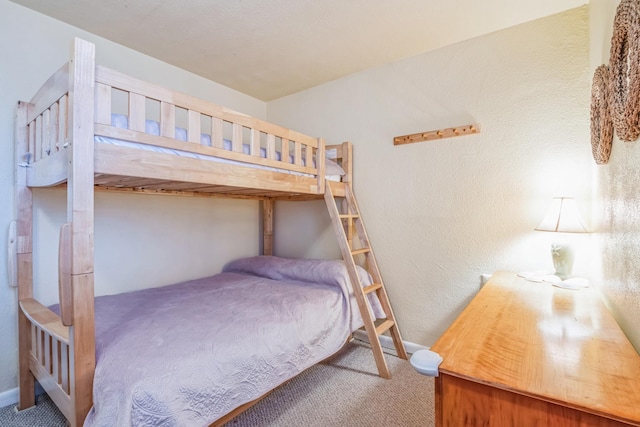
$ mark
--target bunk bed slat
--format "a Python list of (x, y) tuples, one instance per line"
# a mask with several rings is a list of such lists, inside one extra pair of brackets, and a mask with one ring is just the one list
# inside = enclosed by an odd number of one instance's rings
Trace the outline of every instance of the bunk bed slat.
[(36, 162), (42, 158), (42, 145), (43, 137), (42, 115), (38, 115), (35, 120), (35, 137), (34, 142), (35, 146), (34, 155), (34, 159)]
[(269, 159), (276, 159), (276, 139), (275, 135), (269, 134), (267, 136), (266, 157)]
[(282, 138), (281, 143), (281, 160), (286, 163), (291, 164), (290, 160), (289, 156), (290, 156), (289, 144), (289, 140), (286, 138)]
[(35, 345), (33, 348), (33, 354), (37, 362), (40, 363), (42, 362), (41, 355), (42, 357), (42, 330), (36, 326), (35, 325), (34, 331), (35, 329)]
[(194, 143), (201, 144), (200, 138), (201, 132), (201, 115), (199, 112), (192, 110), (188, 110), (188, 141)]
[(175, 105), (165, 102), (161, 102), (161, 118), (160, 122), (161, 131), (161, 135), (170, 138), (175, 138)]
[(305, 164), (308, 165), (313, 165), (314, 150), (309, 146), (306, 146), (305, 149)]
[(230, 195), (261, 196), (265, 194), (265, 190), (259, 189), (247, 188), (245, 189), (231, 188), (227, 186), (211, 186), (198, 189), (198, 192), (210, 194), (216, 193), (222, 195)]
[(50, 132), (51, 134), (51, 111), (52, 110), (48, 109), (43, 112), (42, 117), (42, 137), (41, 158), (49, 155), (51, 151)]
[[(248, 200), (258, 200), (266, 198), (283, 198), (283, 195), (292, 196), (291, 193), (272, 192), (264, 190), (258, 190), (259, 192), (248, 194), (242, 194), (235, 190), (230, 193), (210, 193), (202, 191), (179, 190), (175, 191), (169, 190), (157, 190), (141, 188), (121, 188), (105, 186), (96, 187), (96, 191), (123, 192), (158, 195), (165, 195), (189, 197), (215, 197), (230, 198)], [(299, 197), (296, 196), (295, 200), (316, 200), (320, 197), (315, 194), (305, 194)], [(290, 196), (289, 200), (293, 199)]]
[[(35, 144), (36, 134), (35, 132), (36, 128), (36, 124), (34, 120), (28, 124), (28, 149), (21, 154), (28, 154), (33, 157), (35, 156)], [(33, 161), (33, 158), (29, 159), (25, 158), (19, 158), (17, 163), (19, 164), (22, 162)]]
[(223, 137), (224, 123), (222, 119), (213, 116), (212, 121), (212, 147), (222, 149), (224, 145)]
[(145, 130), (145, 110), (146, 104), (145, 97), (142, 95), (134, 93), (129, 93), (129, 129), (137, 131), (144, 132)]
[(297, 165), (302, 165), (302, 146), (300, 142), (296, 141), (294, 143), (294, 164)]
[(53, 379), (56, 383), (56, 384), (60, 384), (60, 341), (54, 339), (51, 344), (52, 344), (51, 354), (52, 356), (52, 361), (51, 372)]
[(31, 333), (30, 336), (31, 338), (30, 349), (29, 353), (34, 355), (35, 357), (37, 354), (37, 333), (36, 326), (34, 323), (30, 323), (30, 329)]
[(67, 128), (68, 105), (68, 95), (65, 95), (60, 98), (58, 102), (59, 106), (59, 122), (58, 134), (59, 132), (58, 141), (58, 150), (60, 150), (68, 145), (67, 140), (67, 135), (68, 126)]
[(232, 123), (232, 151), (237, 152), (242, 152), (243, 138), (243, 126), (237, 123)]
[(70, 393), (69, 374), (69, 345), (61, 342), (61, 376), (60, 383), (61, 387), (67, 394)]
[(36, 346), (35, 357), (38, 363), (41, 364), (43, 363), (43, 349), (42, 351), (43, 343), (43, 333), (42, 329), (36, 326)]
[(192, 190), (196, 190), (206, 188), (210, 188), (211, 186), (207, 184), (202, 184), (184, 183), (172, 181), (163, 181), (159, 182), (155, 181), (151, 181), (151, 182), (147, 180), (147, 182), (142, 183), (132, 186), (137, 189), (154, 190), (166, 190), (171, 191)]
[(49, 147), (52, 152), (58, 151), (60, 146), (60, 142), (59, 137), (60, 137), (59, 126), (60, 115), (59, 110), (59, 102), (57, 101), (52, 105), (50, 109), (51, 113), (50, 118), (50, 132), (49, 136), (50, 138)]
[(43, 366), (48, 374), (52, 374), (52, 361), (51, 354), (52, 350), (51, 341), (51, 335), (44, 333), (44, 361)]
[(100, 83), (96, 83), (96, 102), (95, 119), (96, 123), (99, 123), (107, 125), (111, 125), (112, 97), (112, 89), (110, 86)]
[(255, 156), (259, 156), (260, 154), (260, 144), (261, 132), (257, 129), (251, 129), (250, 151), (250, 155)]

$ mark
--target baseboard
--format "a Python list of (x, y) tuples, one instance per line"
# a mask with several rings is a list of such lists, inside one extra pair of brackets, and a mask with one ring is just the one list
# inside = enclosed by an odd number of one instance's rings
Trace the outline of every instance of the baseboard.
[[(404, 344), (406, 352), (411, 354), (419, 350), (429, 348), (415, 343), (402, 340)], [(382, 347), (390, 349), (395, 349), (392, 338), (385, 335), (380, 335), (380, 342)], [(369, 340), (365, 330), (360, 329), (355, 331), (353, 335), (355, 339), (369, 343)]]
[[(10, 389), (0, 393), (0, 408), (1, 408), (18, 403), (19, 399), (19, 389), (18, 387)], [(36, 382), (36, 386), (35, 390), (36, 396), (41, 394), (45, 392), (40, 385), (40, 384)]]
[(17, 403), (19, 398), (18, 388), (14, 388), (0, 393), (0, 408), (8, 406)]

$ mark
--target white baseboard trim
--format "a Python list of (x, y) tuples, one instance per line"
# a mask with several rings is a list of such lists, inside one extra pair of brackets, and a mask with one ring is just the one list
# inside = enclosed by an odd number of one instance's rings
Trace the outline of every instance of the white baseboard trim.
[(17, 403), (19, 398), (18, 387), (11, 389), (0, 393), (0, 408), (8, 406)]
[[(411, 354), (416, 352), (416, 351), (430, 348), (421, 345), (403, 340), (404, 345), (407, 352)], [(392, 338), (385, 335), (380, 335), (380, 342), (382, 347), (390, 349), (395, 349)], [(353, 333), (354, 338), (369, 343), (369, 340), (365, 330), (359, 329)]]
[[(18, 403), (19, 399), (19, 389), (18, 387), (10, 389), (0, 393), (0, 408), (4, 407)], [(45, 392), (40, 385), (40, 384), (36, 382), (36, 386), (35, 390), (36, 396), (41, 394)]]

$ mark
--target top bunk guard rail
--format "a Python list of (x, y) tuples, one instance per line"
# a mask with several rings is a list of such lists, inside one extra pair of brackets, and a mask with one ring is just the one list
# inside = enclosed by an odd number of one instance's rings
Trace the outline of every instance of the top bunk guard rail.
[[(123, 139), (153, 145), (157, 145), (196, 153), (209, 154), (224, 158), (285, 169), (298, 172), (316, 175), (318, 170), (312, 163), (320, 144), (317, 139), (231, 110), (191, 96), (175, 92), (125, 75), (101, 66), (96, 66), (96, 135)], [(122, 129), (111, 125), (113, 108), (112, 89), (121, 90), (128, 99), (129, 121), (129, 129)], [(153, 108), (153, 104), (158, 104), (160, 111), (160, 137), (147, 138), (145, 130), (148, 118), (147, 109)], [(179, 129), (176, 110), (182, 110), (186, 113), (185, 125), (187, 141), (176, 140), (176, 129)], [(202, 145), (202, 134), (211, 136), (211, 145)], [(277, 159), (277, 152), (289, 152), (291, 156)], [(231, 142), (231, 151), (224, 148), (225, 139)], [(286, 149), (276, 150), (276, 139), (282, 144)], [(248, 145), (249, 154), (243, 153), (243, 144)], [(210, 132), (203, 133), (203, 125), (210, 127)], [(266, 159), (260, 156), (261, 147), (266, 153)], [(230, 135), (225, 135), (225, 127), (229, 127)]]
[[(170, 188), (185, 189), (176, 183), (199, 183), (201, 187), (222, 186), (240, 189), (255, 189), (270, 190), (282, 196), (291, 193), (323, 195), (325, 183), (325, 150), (324, 141), (232, 110), (219, 105), (149, 83), (99, 65), (92, 61), (80, 67), (71, 60), (58, 70), (41, 88), (27, 105), (26, 126), (28, 152), (23, 154), (21, 166), (28, 167), (27, 184), (32, 187), (54, 186), (68, 181), (68, 145), (82, 141), (73, 141), (71, 129), (90, 128), (95, 141), (110, 140), (118, 143), (94, 143), (96, 185), (111, 188), (130, 188), (145, 187), (139, 182), (160, 188), (162, 181), (174, 183)], [(85, 111), (82, 115), (92, 117), (92, 123), (80, 123), (78, 117), (73, 117), (72, 106), (75, 101), (70, 78), (88, 78), (95, 92), (95, 103), (82, 106)], [(196, 166), (193, 158), (223, 159), (215, 166)], [(246, 165), (260, 168), (263, 173), (247, 172)], [(126, 180), (121, 177), (144, 178), (148, 181)], [(175, 170), (188, 171), (179, 174)]]

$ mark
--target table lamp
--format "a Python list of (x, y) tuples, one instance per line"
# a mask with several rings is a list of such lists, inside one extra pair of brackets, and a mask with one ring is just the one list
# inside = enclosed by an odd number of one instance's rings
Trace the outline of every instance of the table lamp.
[[(583, 223), (576, 204), (575, 199), (567, 197), (557, 197), (552, 199), (552, 203), (545, 217), (535, 230), (544, 231), (566, 233), (586, 233), (587, 231)], [(570, 245), (563, 243), (553, 243), (551, 246), (551, 251), (553, 262), (555, 269), (555, 275), (564, 280), (570, 277), (574, 261), (574, 253)]]

